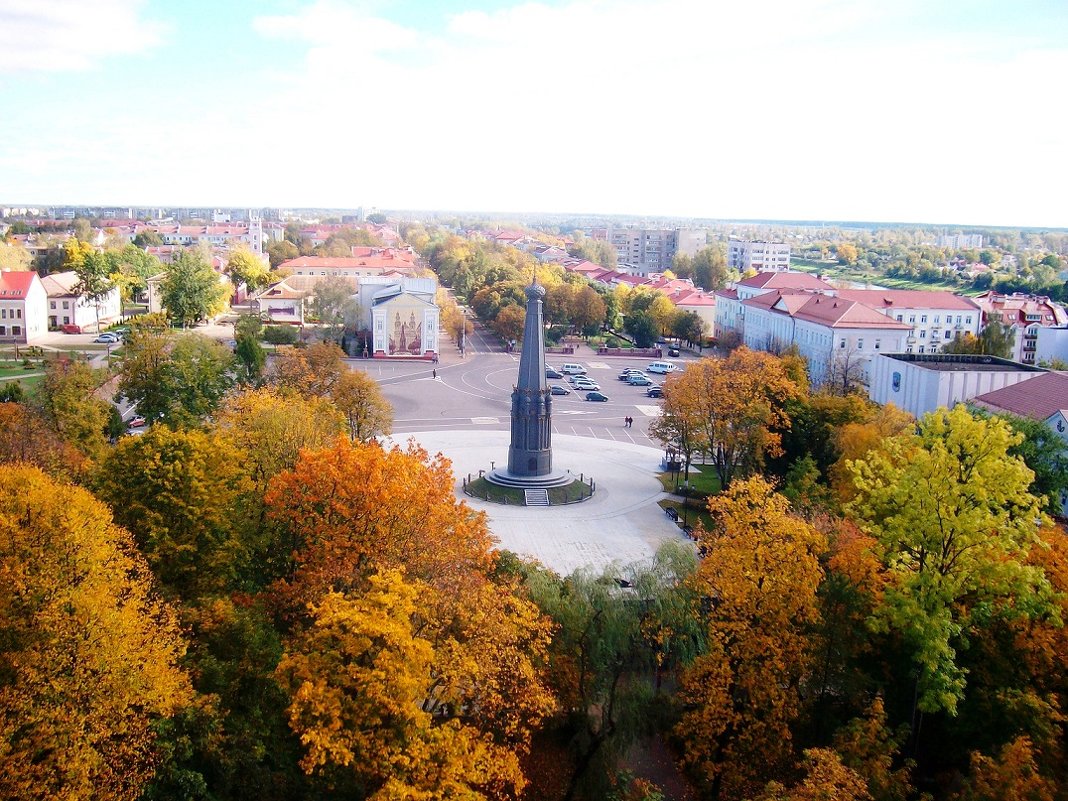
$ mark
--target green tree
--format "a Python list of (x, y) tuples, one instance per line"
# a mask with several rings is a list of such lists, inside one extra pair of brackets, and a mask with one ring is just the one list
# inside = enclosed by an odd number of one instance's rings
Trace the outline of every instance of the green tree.
[(321, 331), (325, 339), (340, 343), (346, 330), (355, 327), (359, 321), (360, 307), (354, 296), (355, 290), (352, 284), (342, 276), (330, 276), (315, 283), (312, 295), (312, 309), (321, 326)]
[(258, 315), (243, 315), (235, 324), (235, 355), (239, 369), (239, 381), (244, 384), (257, 385), (262, 378), (266, 361), (266, 353), (260, 342), (264, 325)]
[(164, 271), (159, 258), (131, 244), (127, 244), (120, 249), (107, 251), (106, 254), (111, 264), (110, 279), (119, 286), (124, 302), (128, 302), (136, 295), (145, 291), (147, 287), (147, 279)]
[(112, 263), (106, 254), (94, 251), (90, 251), (75, 269), (78, 279), (73, 289), (75, 293), (83, 295), (94, 304), (96, 315), (96, 325), (98, 332), (100, 327), (100, 303), (115, 289), (115, 283), (111, 277), (113, 270)]
[(1045, 511), (1050, 514), (1060, 514), (1062, 506), (1061, 501), (1062, 494), (1068, 491), (1068, 453), (1063, 440), (1043, 421), (1009, 415), (1002, 415), (1010, 428), (1023, 438), (1007, 452), (1021, 458), (1034, 475), (1030, 492), (1043, 501)]
[(123, 438), (101, 462), (92, 481), (97, 496), (110, 505), (117, 522), (130, 530), (153, 571), (168, 594), (190, 601), (234, 587), (234, 577), (240, 573), (245, 553), (236, 531), (242, 520), (243, 497), (249, 485), (240, 453), (229, 441), (198, 430), (174, 431), (164, 426), (152, 426), (143, 436)]
[(699, 250), (693, 258), (692, 266), (694, 283), (705, 290), (712, 291), (724, 288), (730, 280), (730, 272), (727, 267), (726, 260), (722, 245), (714, 244)]
[(954, 714), (966, 687), (966, 674), (956, 659), (969, 630), (994, 617), (1026, 617), (1048, 608), (1049, 585), (1041, 570), (1026, 564), (1028, 553), (1036, 539), (1042, 518), (1040, 501), (1028, 492), (1034, 476), (1020, 457), (1008, 453), (1023, 440), (1001, 419), (978, 419), (960, 405), (951, 411), (936, 412), (923, 417), (917, 434), (905, 433), (884, 440), (881, 447), (851, 465), (857, 495), (847, 508), (865, 530), (878, 541), (880, 558), (891, 578), (870, 624), (876, 631), (896, 631), (909, 648), (916, 670), (916, 710)]
[(193, 333), (176, 335), (168, 331), (134, 328), (127, 342), (126, 353), (120, 373), (119, 394), (137, 405), (139, 413), (150, 421), (163, 421), (173, 426), (194, 425), (215, 411), (232, 382), (233, 355), (228, 348), (209, 338)]
[(982, 353), (1006, 359), (1011, 358), (1015, 339), (1015, 329), (1012, 325), (991, 321), (980, 331), (979, 339)]
[(300, 257), (300, 250), (295, 244), (286, 239), (279, 241), (270, 243), (267, 248), (271, 268), (274, 269), (286, 261)]
[(655, 342), (659, 332), (659, 328), (654, 317), (644, 310), (626, 315), (624, 323), (624, 330), (633, 337), (637, 348), (650, 348)]
[(224, 309), (231, 292), (229, 285), (223, 281), (200, 252), (183, 250), (178, 253), (168, 270), (167, 275), (160, 287), (162, 303), (173, 320), (183, 327), (195, 324), (214, 316)]
[(144, 229), (135, 235), (131, 244), (140, 249), (162, 246), (164, 243), (162, 238), (156, 231), (149, 229)]
[(85, 218), (75, 218), (73, 222), (73, 235), (75, 239), (83, 243), (91, 243), (94, 237), (93, 229), (90, 221)]

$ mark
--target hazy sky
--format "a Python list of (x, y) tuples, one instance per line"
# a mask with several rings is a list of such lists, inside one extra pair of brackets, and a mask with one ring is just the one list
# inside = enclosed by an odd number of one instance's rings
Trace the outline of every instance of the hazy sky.
[(0, 203), (319, 206), (612, 213), (739, 218), (844, 219), (1004, 225), (1068, 226), (1068, 3), (1064, 0), (661, 0), (565, 0), (535, 3), (302, 0), (139, 2), (135, 0), (0, 0)]

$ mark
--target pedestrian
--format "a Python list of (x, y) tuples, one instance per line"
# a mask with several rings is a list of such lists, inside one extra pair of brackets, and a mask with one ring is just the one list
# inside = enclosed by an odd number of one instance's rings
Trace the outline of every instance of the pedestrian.
[(624, 427), (627, 427), (629, 423), (629, 417), (625, 417), (624, 420)]
[(436, 379), (437, 375), (436, 374), (436, 368), (432, 370), (433, 374), (433, 378)]

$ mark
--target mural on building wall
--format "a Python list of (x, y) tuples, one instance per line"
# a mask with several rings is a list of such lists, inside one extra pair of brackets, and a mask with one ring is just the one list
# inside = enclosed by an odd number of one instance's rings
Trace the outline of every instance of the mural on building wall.
[(423, 311), (422, 305), (401, 305), (390, 307), (391, 322), (389, 326), (389, 334), (388, 355), (422, 355), (423, 351), (422, 321)]

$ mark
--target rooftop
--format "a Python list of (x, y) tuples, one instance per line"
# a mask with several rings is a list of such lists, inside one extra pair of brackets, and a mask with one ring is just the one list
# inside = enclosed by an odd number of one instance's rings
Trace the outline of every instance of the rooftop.
[(995, 413), (1007, 413), (1039, 420), (1046, 420), (1059, 411), (1068, 409), (1068, 372), (1047, 372), (1033, 378), (973, 398), (971, 403)]
[(1026, 365), (1006, 359), (987, 355), (967, 354), (919, 354), (900, 353), (896, 354), (882, 354), (884, 357), (919, 365), (926, 369), (944, 372), (968, 371), (979, 372), (1025, 372), (1039, 374), (1048, 372), (1042, 368)]

